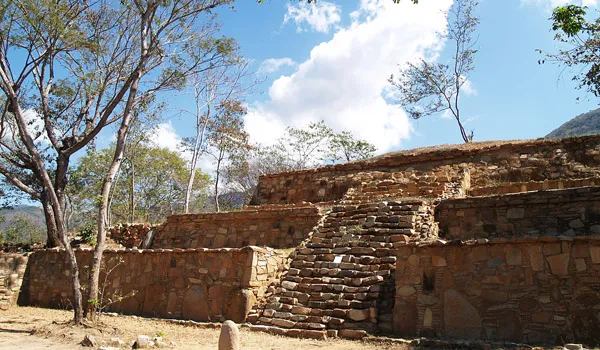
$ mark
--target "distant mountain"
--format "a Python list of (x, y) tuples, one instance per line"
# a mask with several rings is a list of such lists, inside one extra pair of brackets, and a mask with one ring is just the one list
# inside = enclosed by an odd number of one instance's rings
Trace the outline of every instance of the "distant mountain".
[(45, 228), (45, 219), (43, 211), (41, 207), (22, 205), (13, 207), (12, 209), (0, 209), (0, 216), (3, 216), (5, 218), (5, 222), (0, 225), (0, 231), (8, 225), (13, 218), (20, 216), (27, 218), (30, 222), (38, 226)]
[(548, 138), (563, 138), (567, 137), (589, 135), (596, 134), (600, 134), (600, 109), (596, 109), (580, 115), (568, 121), (547, 135), (545, 136)]

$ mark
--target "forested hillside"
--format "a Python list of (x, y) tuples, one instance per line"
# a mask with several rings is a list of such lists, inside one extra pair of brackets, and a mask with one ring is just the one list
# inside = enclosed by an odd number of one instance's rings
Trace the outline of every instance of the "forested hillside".
[(595, 134), (600, 133), (600, 109), (596, 109), (580, 115), (568, 121), (557, 128), (547, 135), (545, 136), (548, 138), (560, 138)]

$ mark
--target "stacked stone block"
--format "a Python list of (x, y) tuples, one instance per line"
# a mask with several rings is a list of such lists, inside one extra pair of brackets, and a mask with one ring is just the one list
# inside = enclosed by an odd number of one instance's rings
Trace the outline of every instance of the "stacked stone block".
[(259, 325), (253, 328), (294, 336), (311, 337), (339, 336), (351, 338), (359, 338), (378, 331), (391, 331), (393, 300), (393, 274), (395, 266), (395, 244), (402, 241), (435, 239), (437, 232), (433, 223), (431, 203), (424, 200), (397, 201), (339, 205), (334, 206), (314, 233), (310, 241), (303, 247), (296, 249), (290, 268), (279, 286), (275, 288), (263, 310), (253, 316)]
[(600, 237), (578, 236), (573, 238), (567, 237), (545, 237), (510, 240), (502, 239), (445, 243), (440, 241), (425, 246), (410, 242), (398, 248), (396, 276), (397, 285), (394, 318), (394, 329), (397, 335), (405, 337), (430, 336), (464, 339), (480, 339), (549, 344), (560, 344), (575, 342), (593, 345), (600, 343), (600, 320)]
[[(100, 305), (109, 311), (154, 317), (177, 318), (200, 321), (223, 321), (227, 319), (243, 322), (257, 300), (263, 297), (267, 287), (278, 279), (284, 269), (285, 258), (272, 250), (255, 247), (207, 249), (106, 250), (103, 259), (103, 267), (100, 278), (102, 294)], [(35, 251), (29, 258), (29, 276), (26, 289), (21, 297), (28, 305), (59, 308), (69, 307), (72, 303), (71, 274), (65, 259), (65, 252), (60, 250)], [(91, 264), (92, 250), (76, 249), (76, 255), (79, 263), (82, 286), (87, 282), (89, 271), (86, 267)]]
[(4, 254), (0, 253), (0, 310), (6, 310), (17, 302), (28, 261), (28, 256), (21, 254)]
[(600, 234), (600, 187), (582, 187), (562, 190), (539, 191), (515, 194), (483, 197), (458, 198), (442, 201), (436, 208), (436, 219), (439, 223), (442, 238), (448, 239), (505, 238), (529, 236), (564, 236), (593, 235)]
[(251, 208), (242, 211), (196, 214), (175, 215), (169, 216), (166, 223), (156, 231), (152, 248), (179, 248), (183, 249), (196, 248), (212, 248), (216, 249), (225, 247), (238, 248), (251, 245), (266, 246), (273, 248), (291, 248), (297, 246), (306, 239), (322, 215), (317, 207), (309, 204), (301, 206), (278, 206), (262, 208)]

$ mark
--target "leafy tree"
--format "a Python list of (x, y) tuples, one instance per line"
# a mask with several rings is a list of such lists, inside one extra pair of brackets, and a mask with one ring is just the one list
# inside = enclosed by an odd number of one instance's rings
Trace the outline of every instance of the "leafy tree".
[(332, 133), (329, 142), (329, 148), (330, 152), (328, 158), (333, 162), (344, 161), (348, 162), (350, 161), (372, 157), (377, 150), (375, 146), (363, 140), (357, 140), (349, 131), (343, 131), (339, 133)]
[(422, 59), (419, 63), (406, 62), (406, 67), (401, 69), (398, 76), (391, 75), (389, 81), (397, 90), (399, 94), (398, 103), (405, 108), (410, 118), (417, 119), (448, 110), (457, 122), (462, 139), (466, 142), (472, 141), (473, 133), (467, 134), (462, 122), (459, 105), (460, 92), (474, 68), (474, 56), (477, 51), (475, 47), (476, 41), (474, 34), (480, 21), (473, 12), (478, 3), (473, 0), (456, 0), (453, 4), (449, 13), (448, 34), (439, 34), (444, 36), (451, 42), (454, 53), (450, 64), (430, 62)]
[[(281, 171), (298, 170), (317, 166), (326, 162), (333, 162), (358, 160), (373, 156), (376, 150), (375, 146), (363, 140), (355, 139), (351, 132), (345, 131), (336, 133), (322, 121), (310, 123), (307, 128), (298, 128), (288, 127), (284, 136), (279, 139), (276, 145), (265, 150), (261, 155), (269, 163), (268, 167)], [(278, 165), (273, 167), (273, 162)]]
[(376, 147), (366, 141), (357, 139), (349, 131), (335, 132), (322, 121), (318, 123), (311, 123), (305, 128), (296, 128), (288, 127), (284, 136), (280, 138), (274, 146), (264, 147), (257, 145), (243, 149), (232, 158), (225, 168), (224, 175), (226, 185), (228, 190), (243, 193), (245, 204), (250, 202), (256, 188), (259, 176), (268, 174), (314, 167), (329, 162), (350, 161), (372, 157), (376, 151)]
[(592, 93), (596, 96), (600, 96), (600, 17), (590, 22), (585, 19), (587, 8), (575, 5), (557, 6), (553, 11), (551, 19), (552, 21), (552, 30), (556, 31), (555, 40), (564, 44), (569, 48), (561, 49), (556, 53), (546, 54), (546, 58), (539, 61), (539, 63), (544, 63), (547, 61), (558, 63), (570, 68), (577, 67), (585, 67), (577, 71), (571, 79), (579, 83), (578, 88), (586, 90)]
[(208, 138), (209, 144), (209, 153), (214, 159), (216, 167), (215, 172), (214, 195), (216, 212), (220, 211), (219, 198), (219, 186), (222, 175), (224, 163), (233, 161), (240, 154), (246, 149), (250, 147), (248, 141), (248, 134), (244, 131), (243, 116), (247, 111), (240, 101), (234, 100), (229, 100), (221, 103), (216, 112), (216, 117), (209, 125), (209, 134)]
[[(129, 155), (120, 171), (119, 181), (126, 185), (116, 186), (112, 196), (111, 215), (113, 223), (123, 223), (132, 221), (131, 213), (135, 222), (136, 218), (147, 222), (163, 222), (166, 217), (179, 211), (183, 204), (187, 179), (189, 172), (185, 161), (179, 153), (163, 148), (153, 146), (147, 141), (135, 145), (135, 153), (124, 152)], [(115, 145), (109, 148), (97, 150), (91, 149), (80, 159), (77, 167), (70, 172), (71, 182), (69, 192), (77, 219), (73, 226), (82, 227), (92, 219), (98, 205), (97, 200), (99, 187), (104, 176), (103, 170), (110, 164)], [(210, 180), (206, 174), (199, 173), (195, 181), (195, 187), (200, 189), (206, 188)]]
[[(309, 3), (316, 3), (319, 1), (317, 0), (299, 0), (301, 1), (305, 1)], [(413, 2), (411, 3), (417, 4), (419, 0), (409, 0)], [(391, 0), (395, 3), (399, 3), (402, 1), (400, 0)], [(264, 0), (257, 0), (257, 2), (261, 4), (264, 3)]]
[(191, 80), (191, 88), (193, 92), (195, 107), (194, 111), (183, 111), (196, 119), (196, 128), (195, 136), (183, 139), (183, 147), (191, 153), (190, 174), (186, 191), (186, 195), (183, 212), (188, 214), (198, 160), (207, 150), (207, 130), (210, 124), (216, 122), (218, 118), (217, 111), (219, 106), (223, 106), (248, 94), (258, 81), (249, 79), (254, 73), (248, 71), (249, 61), (242, 59), (237, 52), (238, 48), (231, 49), (230, 58), (222, 66), (212, 68), (195, 75)]
[[(98, 237), (92, 260), (87, 300), (93, 301), (98, 299), (98, 282), (111, 186), (120, 166), (133, 111), (151, 102), (159, 91), (181, 88), (190, 74), (216, 65), (227, 53), (229, 39), (216, 38), (218, 27), (210, 11), (220, 6), (230, 4), (233, 0), (116, 1), (112, 0), (89, 1), (9, 0), (0, 4), (0, 84), (2, 108), (0, 118), (0, 174), (15, 187), (42, 202), (48, 222), (49, 245), (60, 245), (66, 249), (73, 280), (74, 322), (80, 323), (83, 316), (83, 300), (80, 287), (77, 260), (70, 246), (64, 221), (67, 199), (65, 193), (71, 156), (89, 144), (103, 128), (114, 123), (119, 123), (115, 151), (103, 182), (98, 211)], [(86, 310), (92, 318), (95, 311), (90, 301)]]

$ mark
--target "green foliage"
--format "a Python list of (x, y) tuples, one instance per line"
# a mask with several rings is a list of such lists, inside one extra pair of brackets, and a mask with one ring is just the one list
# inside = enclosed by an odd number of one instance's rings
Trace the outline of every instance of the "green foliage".
[(596, 109), (580, 115), (566, 122), (546, 136), (548, 138), (561, 138), (579, 136), (596, 134), (600, 134), (600, 109)]
[[(572, 80), (579, 82), (578, 88), (591, 92), (596, 96), (600, 96), (600, 57), (598, 53), (600, 50), (600, 18), (590, 21), (585, 21), (587, 7), (584, 7), (575, 5), (559, 6), (554, 9), (550, 20), (552, 20), (552, 29), (556, 32), (555, 36), (555, 40), (566, 45), (567, 49), (561, 49), (556, 53), (545, 54), (546, 58), (538, 61), (541, 65), (547, 61), (559, 64), (569, 68), (576, 68)], [(541, 49), (536, 51), (542, 53)]]
[[(304, 0), (305, 1), (309, 3), (315, 3), (319, 0)], [(397, 3), (397, 4), (401, 2), (401, 0), (391, 0), (394, 2), (392, 3)], [(409, 0), (413, 2), (411, 3), (418, 4), (418, 0)], [(263, 4), (264, 2), (264, 0), (257, 0), (258, 3)], [(304, 1), (303, 0), (299, 0), (302, 1)]]
[(89, 244), (95, 245), (96, 243), (97, 226), (96, 223), (89, 221), (91, 222), (87, 222), (79, 229), (78, 234), (78, 236), (85, 242)]
[[(111, 211), (114, 223), (130, 221), (132, 185), (133, 180), (135, 216), (138, 220), (148, 222), (161, 222), (169, 215), (179, 211), (189, 174), (189, 170), (184, 159), (177, 153), (164, 148), (155, 147), (147, 142), (141, 142), (133, 152), (126, 151), (126, 156), (121, 167), (120, 173), (114, 184), (114, 190), (111, 202)], [(79, 164), (70, 171), (71, 184), (68, 188), (70, 197), (77, 212), (73, 226), (81, 226), (88, 222), (93, 222), (96, 216), (100, 187), (112, 158), (114, 150), (114, 145), (109, 148), (97, 150), (93, 149), (88, 149), (87, 153), (79, 159)], [(196, 188), (205, 188), (210, 180), (208, 175), (198, 172), (195, 181)]]
[(21, 216), (14, 216), (5, 229), (4, 228), (2, 235), (5, 242), (13, 244), (32, 244), (41, 242), (44, 230), (38, 226), (32, 224), (28, 218)]
[(553, 11), (551, 19), (553, 21), (552, 30), (564, 32), (569, 38), (576, 35), (583, 30), (585, 23), (585, 17), (586, 12), (584, 7), (573, 5), (556, 7)]
[(352, 161), (372, 157), (376, 151), (376, 147), (366, 141), (362, 140), (356, 139), (353, 134), (347, 131), (335, 132), (322, 121), (315, 123), (310, 123), (307, 128), (296, 128), (290, 127), (286, 128), (286, 133), (284, 137), (280, 138), (275, 146), (266, 150), (263, 155), (272, 161), (281, 163), (281, 170), (294, 170), (317, 166), (325, 162), (329, 162), (334, 163), (342, 161)]

